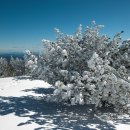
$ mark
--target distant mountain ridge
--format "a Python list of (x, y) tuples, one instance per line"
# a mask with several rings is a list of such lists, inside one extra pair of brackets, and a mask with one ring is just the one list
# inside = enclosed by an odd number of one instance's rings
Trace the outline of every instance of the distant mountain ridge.
[(0, 57), (6, 58), (8, 61), (11, 57), (11, 56), (15, 58), (18, 57), (18, 58), (22, 58), (23, 60), (24, 54), (25, 53), (19, 52), (0, 52)]
[[(26, 53), (22, 52), (0, 52), (0, 59), (2, 57), (7, 59), (8, 61), (11, 57), (11, 56), (15, 58), (17, 57), (23, 59), (24, 58), (24, 54)], [(38, 55), (39, 55), (39, 52), (33, 52), (33, 54)]]

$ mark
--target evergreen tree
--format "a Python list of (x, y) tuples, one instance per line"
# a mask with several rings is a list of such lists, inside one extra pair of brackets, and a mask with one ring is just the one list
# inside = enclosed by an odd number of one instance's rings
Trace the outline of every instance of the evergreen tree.
[(26, 51), (26, 52), (24, 56), (25, 68), (25, 72), (26, 74), (34, 77), (36, 73), (35, 72), (35, 71), (37, 67), (37, 60), (38, 60), (37, 56), (32, 53), (31, 51), (27, 50)]
[(10, 62), (10, 68), (12, 71), (12, 76), (18, 76), (26, 74), (25, 73), (25, 65), (24, 60), (18, 58), (14, 59), (15, 58), (11, 57)]
[(38, 58), (29, 52), (28, 53), (29, 58), (27, 64), (31, 70), (31, 74), (37, 75), (38, 78), (43, 79), (49, 83), (55, 86), (54, 97), (52, 98), (57, 101), (61, 101), (69, 102), (72, 104), (95, 104), (96, 107), (100, 107), (104, 105), (112, 105), (118, 110), (122, 109), (124, 111), (130, 113), (130, 83), (129, 79), (130, 67), (130, 42), (125, 40), (125, 44), (121, 37), (122, 31), (116, 34), (112, 39), (105, 35), (100, 35), (99, 31), (104, 26), (100, 25), (96, 25), (95, 21), (92, 21), (91, 27), (87, 27), (83, 33), (81, 24), (74, 35), (70, 35), (64, 34), (57, 29), (54, 30), (57, 34), (57, 38), (55, 42), (48, 40), (43, 39), (43, 43), (44, 47), (43, 51), (43, 55), (39, 56)]
[(0, 60), (0, 76), (4, 76), (3, 77), (8, 75), (8, 63), (6, 59), (1, 57)]

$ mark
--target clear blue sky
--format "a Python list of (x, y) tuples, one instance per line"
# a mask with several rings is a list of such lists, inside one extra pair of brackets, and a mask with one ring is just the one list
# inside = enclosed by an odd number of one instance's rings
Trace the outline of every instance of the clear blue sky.
[(0, 52), (5, 51), (24, 51), (25, 49), (38, 50), (43, 46), (41, 42), (42, 38), (54, 40), (55, 38), (55, 34), (53, 30), (54, 27), (58, 27), (64, 32), (70, 34), (74, 33), (78, 25), (81, 23), (84, 27), (91, 24), (90, 23), (93, 19), (99, 24), (105, 25), (105, 27), (102, 31), (103, 34), (109, 34), (111, 37), (117, 32), (124, 30), (123, 38), (125, 39), (130, 38), (130, 0), (0, 0)]

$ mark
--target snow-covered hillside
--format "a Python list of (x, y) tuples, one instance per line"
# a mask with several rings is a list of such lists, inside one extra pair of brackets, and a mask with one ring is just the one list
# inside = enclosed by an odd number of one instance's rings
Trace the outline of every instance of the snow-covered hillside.
[[(118, 120), (114, 119), (113, 120), (113, 121), (109, 118), (111, 113), (109, 110), (101, 110), (103, 111), (98, 113), (103, 116), (100, 117), (96, 115), (96, 114), (92, 112), (92, 106), (80, 105), (82, 106), (76, 105), (78, 106), (66, 106), (62, 104), (58, 104), (51, 102), (46, 102), (44, 99), (45, 96), (52, 93), (53, 89), (49, 84), (44, 82), (45, 81), (37, 80), (32, 80), (28, 77), (12, 77), (8, 78), (0, 78), (0, 130), (25, 130), (23, 129), (30, 130), (84, 130), (121, 130), (125, 129), (126, 130), (130, 130), (130, 119), (128, 115), (126, 115), (120, 116), (120, 120), (118, 117)], [(107, 121), (104, 119), (108, 119)]]

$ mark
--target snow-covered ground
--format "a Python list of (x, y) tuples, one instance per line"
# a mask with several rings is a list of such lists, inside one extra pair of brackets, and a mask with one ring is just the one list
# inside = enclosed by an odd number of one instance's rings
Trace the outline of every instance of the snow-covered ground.
[[(111, 112), (106, 112), (109, 110), (103, 110), (103, 112), (99, 114), (102, 115), (102, 118), (98, 116), (92, 112), (92, 106), (67, 106), (62, 104), (58, 104), (51, 102), (46, 102), (43, 97), (53, 92), (53, 88), (48, 84), (43, 81), (37, 80), (32, 80), (28, 77), (17, 77), (15, 78), (11, 77), (9, 78), (0, 78), (0, 130), (130, 130), (130, 117), (127, 115), (120, 116), (120, 118), (111, 120), (109, 117), (110, 117)], [(107, 117), (107, 121), (105, 120)]]

